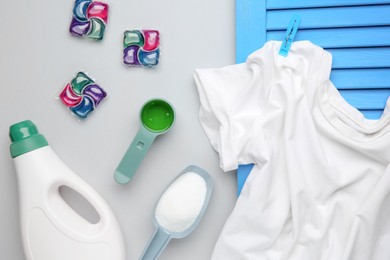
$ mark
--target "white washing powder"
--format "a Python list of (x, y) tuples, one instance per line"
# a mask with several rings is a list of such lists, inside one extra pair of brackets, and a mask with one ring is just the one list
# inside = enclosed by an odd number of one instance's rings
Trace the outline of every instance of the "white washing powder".
[(206, 197), (207, 189), (205, 180), (199, 175), (193, 172), (186, 172), (170, 185), (161, 197), (156, 207), (155, 216), (159, 224), (168, 231), (175, 232), (182, 232), (191, 226), (199, 215), (204, 203)]

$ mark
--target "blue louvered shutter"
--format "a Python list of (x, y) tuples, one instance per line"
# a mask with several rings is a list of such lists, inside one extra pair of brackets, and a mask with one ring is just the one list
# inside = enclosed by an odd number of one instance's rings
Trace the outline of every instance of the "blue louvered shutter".
[[(316, 0), (302, 0), (298, 1), (284, 0), (236, 0), (236, 63), (244, 62), (248, 55), (262, 46), (267, 40), (282, 40), (291, 17), (295, 14), (299, 15), (302, 21), (294, 41), (309, 40), (331, 52), (333, 57), (331, 80), (338, 89), (345, 100), (358, 109), (369, 119), (376, 119), (381, 116), (387, 100), (390, 95), (390, 0)], [(253, 165), (240, 165), (237, 172), (238, 188), (239, 193)]]

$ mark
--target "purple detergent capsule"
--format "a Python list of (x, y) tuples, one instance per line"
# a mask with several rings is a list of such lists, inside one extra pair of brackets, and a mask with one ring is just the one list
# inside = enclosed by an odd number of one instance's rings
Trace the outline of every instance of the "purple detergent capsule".
[(128, 30), (124, 32), (123, 45), (124, 49), (123, 54), (123, 60), (126, 65), (135, 66), (151, 67), (155, 66), (159, 63), (160, 49), (160, 34), (158, 30), (140, 30), (137, 29), (133, 30)]
[(102, 40), (104, 36), (105, 31), (108, 20), (108, 15), (109, 5), (105, 3), (99, 1), (85, 0), (76, 0), (73, 10), (73, 15), (69, 30), (72, 35), (80, 37), (85, 37), (96, 40)]
[(94, 80), (89, 77), (83, 72), (78, 72), (75, 78), (63, 88), (59, 95), (59, 98), (66, 107), (70, 109), (73, 113), (80, 118), (85, 118), (106, 98), (107, 94)]

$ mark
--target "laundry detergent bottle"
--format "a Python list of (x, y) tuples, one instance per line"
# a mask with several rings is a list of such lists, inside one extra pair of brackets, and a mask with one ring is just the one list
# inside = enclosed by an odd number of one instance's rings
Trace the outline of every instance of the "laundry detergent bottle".
[[(125, 260), (125, 249), (124, 242), (120, 228), (114, 215), (102, 197), (63, 163), (48, 144), (44, 136), (39, 133), (36, 127), (31, 121), (27, 120), (10, 126), (10, 137), (12, 142), (10, 149), (17, 175), (19, 192), (21, 231), (26, 260)], [(64, 201), (59, 192), (60, 186), (67, 186), (82, 195), (96, 210), (100, 218), (98, 222), (94, 224), (85, 219), (75, 211)]]

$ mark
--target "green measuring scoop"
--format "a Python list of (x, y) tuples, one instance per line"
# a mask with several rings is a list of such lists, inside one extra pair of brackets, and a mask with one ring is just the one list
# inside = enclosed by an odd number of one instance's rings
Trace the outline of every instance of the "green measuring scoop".
[(120, 184), (125, 184), (129, 182), (137, 170), (151, 145), (156, 137), (169, 131), (173, 125), (175, 114), (174, 109), (167, 101), (160, 99), (153, 99), (146, 102), (143, 106), (140, 112), (140, 119), (141, 123), (140, 128), (118, 166), (114, 175), (115, 180)]

